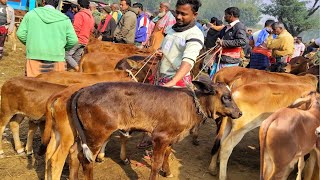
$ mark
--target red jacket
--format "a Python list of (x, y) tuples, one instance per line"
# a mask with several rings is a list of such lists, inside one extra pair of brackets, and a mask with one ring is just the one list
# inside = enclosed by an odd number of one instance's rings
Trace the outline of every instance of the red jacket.
[(79, 44), (82, 44), (87, 45), (89, 41), (89, 37), (92, 32), (93, 32), (94, 26), (94, 19), (90, 10), (88, 9), (81, 9), (74, 17), (73, 27), (77, 35)]

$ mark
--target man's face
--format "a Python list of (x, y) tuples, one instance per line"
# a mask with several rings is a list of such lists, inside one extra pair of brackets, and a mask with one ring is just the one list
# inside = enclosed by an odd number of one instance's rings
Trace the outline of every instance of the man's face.
[(283, 29), (279, 27), (274, 27), (276, 28), (272, 28), (274, 34), (279, 35), (283, 30)]
[(126, 11), (129, 7), (126, 2), (127, 1), (121, 1), (120, 3), (120, 7), (122, 11)]
[(110, 7), (112, 11), (116, 11), (116, 9), (114, 5), (111, 5)]
[(178, 26), (185, 26), (189, 24), (196, 19), (198, 13), (192, 11), (192, 9), (191, 5), (187, 4), (183, 5), (181, 5), (176, 7), (176, 22)]
[(160, 14), (162, 12), (166, 12), (168, 9), (165, 5), (161, 4), (160, 5), (159, 10)]
[(224, 18), (227, 23), (232, 23), (232, 15), (225, 13)]
[(137, 6), (133, 6), (133, 7), (138, 9), (138, 14), (141, 14), (142, 10)]

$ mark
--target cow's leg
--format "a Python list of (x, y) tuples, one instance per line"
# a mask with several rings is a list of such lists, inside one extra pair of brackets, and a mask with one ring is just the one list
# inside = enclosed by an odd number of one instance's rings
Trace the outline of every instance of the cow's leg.
[(27, 137), (26, 150), (27, 155), (29, 155), (33, 154), (33, 139), (34, 135), (38, 128), (38, 124), (35, 123), (31, 120), (29, 120), (29, 126), (28, 133)]
[(304, 170), (304, 178), (302, 179), (308, 180), (312, 179), (313, 173), (314, 173), (317, 159), (316, 155), (317, 156), (315, 151), (311, 151), (310, 154), (310, 155), (307, 161), (306, 160), (306, 164)]
[(121, 148), (120, 157), (120, 158), (125, 165), (126, 165), (130, 164), (130, 160), (127, 158), (126, 151), (126, 146), (128, 139), (129, 138), (120, 133)]
[(241, 140), (247, 131), (233, 132), (232, 130), (231, 132), (221, 144), (220, 157), (220, 166), (219, 179), (222, 180), (226, 180), (227, 178), (227, 164), (231, 154), (234, 148)]
[(18, 154), (24, 153), (24, 148), (21, 143), (20, 139), (19, 134), (20, 123), (23, 121), (24, 117), (23, 115), (15, 115), (10, 122), (10, 128), (12, 132), (13, 137), (15, 146), (15, 150), (16, 150)]
[(305, 166), (304, 156), (303, 156), (299, 158), (298, 163), (298, 171), (297, 175), (296, 180), (301, 180), (302, 178), (302, 172)]
[(53, 154), (56, 150), (57, 148), (57, 144), (56, 137), (54, 132), (51, 132), (51, 137), (48, 145), (46, 150), (45, 163), (45, 180), (52, 180), (51, 162), (51, 158)]
[(6, 113), (1, 112), (0, 115), (0, 158), (4, 157), (4, 152), (2, 148), (2, 140), (4, 131), (7, 124), (10, 120), (12, 117), (12, 115), (9, 115)]
[(69, 179), (72, 180), (78, 180), (78, 172), (80, 164), (79, 160), (78, 159), (78, 155), (79, 151), (78, 149), (78, 145), (77, 143), (73, 143), (75, 144), (70, 148), (69, 155), (70, 159), (69, 164)]
[(157, 138), (153, 138), (153, 156), (152, 160), (153, 160), (152, 164), (151, 171), (149, 179), (152, 180), (153, 180), (157, 179), (158, 173), (159, 172), (161, 167), (163, 163), (165, 152), (169, 144), (169, 143), (164, 141), (162, 137), (155, 137)]
[(224, 117), (220, 125), (219, 131), (214, 141), (214, 145), (211, 152), (212, 156), (211, 162), (208, 169), (209, 169), (209, 172), (213, 175), (217, 175), (217, 164), (220, 151), (220, 143), (224, 141), (225, 138), (229, 135), (231, 130), (232, 124), (231, 120), (226, 117)]
[(284, 165), (280, 167), (275, 166), (271, 176), (270, 179), (281, 180), (287, 180), (287, 178), (292, 170), (292, 168), (287, 165)]
[(109, 141), (108, 139), (103, 145), (101, 148), (101, 149), (96, 159), (96, 162), (103, 162), (105, 155), (105, 150), (106, 146)]
[(164, 174), (164, 177), (173, 177), (173, 175), (171, 173), (169, 163), (169, 159), (171, 152), (171, 146), (168, 146), (165, 152), (164, 159), (162, 167), (162, 170)]
[(274, 164), (271, 158), (269, 152), (268, 154), (267, 148), (265, 148), (264, 157), (263, 173), (264, 180), (265, 178), (266, 180), (270, 178), (268, 177), (271, 177), (272, 171), (274, 167)]

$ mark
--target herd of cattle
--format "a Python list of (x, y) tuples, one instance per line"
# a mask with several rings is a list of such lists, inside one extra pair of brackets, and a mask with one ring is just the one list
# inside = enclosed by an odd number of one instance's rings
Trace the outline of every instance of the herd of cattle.
[[(153, 146), (152, 163), (150, 179), (156, 179), (160, 169), (167, 178), (171, 176), (168, 159), (171, 152), (171, 146), (191, 133), (196, 144), (198, 129), (205, 119), (199, 113), (192, 92), (186, 89), (175, 89), (134, 82), (128, 73), (136, 75), (135, 79), (140, 82), (149, 82), (148, 78), (156, 69), (157, 57), (146, 63), (145, 59), (151, 59), (151, 52), (139, 50), (132, 45), (116, 44), (105, 42), (93, 42), (87, 46), (86, 52), (80, 63), (81, 72), (52, 72), (40, 75), (36, 78), (18, 77), (10, 79), (3, 84), (1, 91), (0, 137), (0, 157), (4, 157), (4, 152), (2, 148), (2, 136), (6, 126), (9, 123), (17, 153), (33, 154), (32, 144), (35, 131), (40, 127), (42, 138), (42, 144), (39, 150), (39, 154), (45, 154), (45, 179), (60, 179), (65, 162), (69, 154), (69, 179), (78, 179), (78, 170), (81, 163), (86, 179), (93, 179), (93, 162), (101, 160), (104, 156), (106, 144), (112, 133), (116, 131), (120, 132), (121, 147), (120, 158), (126, 164), (130, 162), (126, 155), (126, 145), (129, 135), (132, 131), (142, 131), (151, 133)], [(210, 119), (214, 119), (217, 125), (217, 133), (212, 150), (212, 158), (209, 168), (210, 172), (214, 175), (218, 174), (217, 167), (219, 160), (219, 178), (223, 180), (227, 179), (227, 164), (234, 147), (238, 144), (246, 133), (260, 126), (259, 140), (260, 144), (261, 179), (286, 179), (298, 161), (298, 179), (319, 179), (320, 171), (320, 106), (320, 95), (316, 92), (319, 80), (319, 65), (315, 65), (312, 59), (299, 57), (294, 59), (284, 68), (287, 73), (279, 73), (236, 67), (224, 68), (215, 75), (212, 81), (202, 77), (202, 81), (194, 81), (195, 93), (206, 116)], [(19, 126), (26, 116), (29, 120), (29, 127), (26, 148), (22, 146), (19, 136)], [(196, 76), (200, 70), (198, 61), (192, 72)], [(309, 154), (306, 164), (304, 157)]]

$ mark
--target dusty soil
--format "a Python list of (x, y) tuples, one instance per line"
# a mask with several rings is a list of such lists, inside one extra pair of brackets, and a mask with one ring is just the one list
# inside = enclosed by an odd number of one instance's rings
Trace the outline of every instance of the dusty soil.
[[(200, 130), (200, 146), (196, 146), (192, 145), (190, 136), (186, 138), (181, 142), (173, 146), (174, 152), (170, 159), (171, 170), (174, 176), (172, 179), (192, 180), (195, 179), (219, 179), (211, 175), (207, 171), (211, 158), (210, 153), (213, 142), (213, 136), (216, 128), (213, 122), (207, 122)], [(141, 133), (137, 133), (130, 141), (127, 146), (128, 155), (131, 160), (131, 165), (123, 165), (119, 157), (120, 147), (118, 138), (114, 135), (107, 146), (105, 160), (103, 163), (95, 164), (94, 171), (94, 179), (148, 179), (150, 168), (150, 160), (143, 159), (144, 150), (140, 150), (135, 147), (141, 138)], [(3, 142), (6, 158), (0, 159), (0, 179), (4, 180), (11, 179), (43, 179), (44, 175), (44, 158), (36, 155), (29, 157), (23, 156), (18, 156), (14, 150), (12, 135), (10, 131), (6, 129)], [(259, 179), (259, 154), (258, 133), (257, 129), (245, 135), (243, 140), (234, 150), (228, 165), (228, 175), (231, 180), (252, 180)], [(0, 62), (0, 87), (7, 80), (12, 77), (24, 75), (25, 52), (25, 48), (22, 44), (18, 44), (17, 51), (13, 52), (11, 49), (11, 43), (7, 42), (5, 47), (6, 55)], [(26, 139), (28, 124), (25, 120), (21, 125), (20, 132), (21, 140), (26, 144)], [(40, 144), (40, 138), (39, 133), (35, 136), (34, 143), (34, 149), (36, 152)], [(67, 165), (64, 171), (61, 179), (67, 179), (68, 173)], [(82, 172), (80, 177), (83, 179)], [(164, 179), (160, 175), (160, 179)]]

